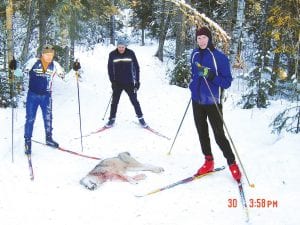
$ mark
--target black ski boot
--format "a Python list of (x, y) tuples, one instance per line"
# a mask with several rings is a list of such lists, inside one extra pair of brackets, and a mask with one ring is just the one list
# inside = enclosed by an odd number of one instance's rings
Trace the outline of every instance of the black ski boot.
[(58, 148), (59, 146), (59, 144), (51, 138), (53, 137), (51, 136), (47, 136), (46, 139), (46, 145), (47, 145), (54, 148)]
[(31, 153), (31, 139), (25, 139), (25, 153), (26, 155), (30, 155)]
[(144, 128), (148, 127), (148, 126), (143, 117), (139, 117), (141, 118), (138, 118), (140, 125)]
[(106, 128), (110, 128), (114, 125), (115, 121), (115, 118), (113, 118), (109, 119), (109, 120), (105, 125)]

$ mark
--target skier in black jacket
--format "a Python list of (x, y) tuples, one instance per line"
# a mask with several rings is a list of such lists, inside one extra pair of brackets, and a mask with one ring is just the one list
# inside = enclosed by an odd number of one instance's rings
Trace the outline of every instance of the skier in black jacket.
[(141, 126), (145, 127), (149, 126), (145, 122), (141, 108), (139, 102), (137, 98), (137, 90), (140, 88), (139, 65), (135, 55), (134, 51), (127, 48), (127, 44), (125, 39), (119, 38), (117, 42), (117, 48), (111, 52), (110, 51), (108, 62), (108, 70), (109, 78), (111, 82), (112, 90), (113, 90), (111, 107), (109, 120), (105, 126), (108, 127), (112, 127), (115, 121), (116, 117), (117, 109), (121, 94), (123, 90), (127, 93), (131, 102), (134, 107), (135, 112)]

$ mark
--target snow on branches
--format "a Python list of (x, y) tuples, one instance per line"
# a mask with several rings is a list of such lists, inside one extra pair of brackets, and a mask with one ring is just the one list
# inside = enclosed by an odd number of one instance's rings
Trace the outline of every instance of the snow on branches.
[(230, 39), (231, 39), (229, 35), (215, 22), (202, 13), (200, 13), (194, 8), (188, 4), (183, 0), (166, 0), (176, 5), (183, 13), (187, 18), (187, 19), (191, 26), (199, 27), (204, 26), (208, 26), (214, 34), (214, 37), (216, 41), (218, 41), (222, 42), (226, 50), (227, 49), (228, 49)]

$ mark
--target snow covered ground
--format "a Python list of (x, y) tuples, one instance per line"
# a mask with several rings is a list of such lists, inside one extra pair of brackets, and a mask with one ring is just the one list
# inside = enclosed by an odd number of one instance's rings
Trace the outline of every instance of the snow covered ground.
[[(146, 121), (155, 129), (172, 138), (169, 140), (159, 137), (141, 128), (135, 123), (136, 119), (133, 109), (126, 94), (121, 96), (115, 128), (83, 139), (83, 152), (81, 152), (80, 139), (73, 139), (80, 136), (76, 80), (74, 74), (70, 73), (65, 81), (55, 79), (53, 88), (54, 138), (62, 147), (84, 154), (104, 158), (115, 156), (120, 152), (127, 151), (139, 161), (163, 167), (166, 171), (161, 174), (146, 172), (147, 178), (136, 185), (122, 182), (108, 182), (95, 191), (89, 191), (79, 184), (79, 180), (84, 176), (96, 165), (98, 161), (73, 155), (34, 143), (32, 158), (35, 180), (30, 181), (27, 159), (24, 154), (23, 139), (23, 129), (26, 110), (22, 107), (15, 110), (14, 143), (14, 159), (12, 163), (11, 138), (11, 109), (0, 109), (0, 223), (4, 225), (30, 225), (34, 224), (53, 225), (92, 225), (96, 224), (149, 225), (197, 225), (201, 224), (218, 225), (233, 225), (246, 224), (245, 220), (246, 216), (241, 204), (237, 184), (232, 178), (228, 168), (224, 170), (183, 185), (141, 198), (134, 197), (138, 194), (144, 194), (194, 174), (204, 161), (201, 152), (190, 107), (170, 156), (168, 155), (172, 142), (190, 97), (190, 90), (169, 85), (165, 65), (153, 57), (157, 45), (142, 46), (133, 45), (128, 47), (135, 51), (141, 67), (141, 86), (138, 95)], [(249, 208), (250, 220), (247, 224), (299, 225), (300, 215), (296, 212), (300, 201), (299, 184), (300, 135), (288, 134), (276, 135), (270, 133), (269, 124), (280, 110), (288, 103), (281, 101), (275, 102), (267, 109), (242, 110), (236, 106), (242, 88), (235, 81), (232, 87), (227, 93), (227, 100), (224, 105), (224, 118), (250, 181), (255, 184), (255, 188), (250, 188), (244, 175), (243, 183), (249, 207), (255, 201), (254, 207)], [(77, 51), (77, 56), (80, 60), (84, 71), (80, 85), (80, 94), (82, 130), (85, 134), (102, 126), (107, 121), (102, 119), (111, 94), (110, 84), (107, 73), (107, 55), (114, 47), (98, 46), (93, 51), (85, 52)], [(34, 140), (44, 141), (43, 121), (39, 110), (34, 129)], [(216, 144), (212, 141), (216, 166), (226, 166), (226, 162)]]

